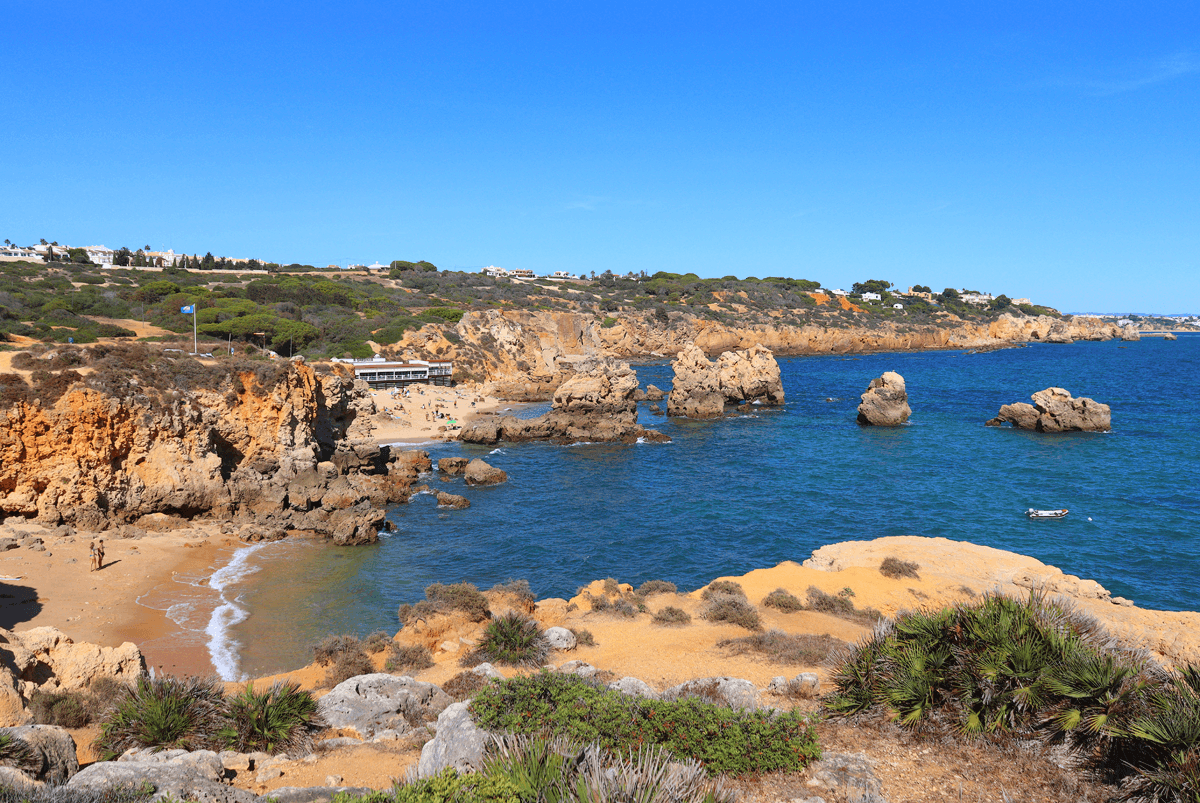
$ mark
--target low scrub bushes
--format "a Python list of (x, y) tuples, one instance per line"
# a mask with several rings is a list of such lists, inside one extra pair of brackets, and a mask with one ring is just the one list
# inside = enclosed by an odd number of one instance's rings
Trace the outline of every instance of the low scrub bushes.
[(833, 652), (847, 647), (846, 643), (827, 634), (818, 635), (810, 634), (791, 635), (779, 630), (771, 630), (765, 633), (720, 641), (716, 646), (729, 649), (733, 654), (753, 654), (760, 655), (776, 663), (816, 666), (826, 661)]
[(412, 604), (404, 604), (399, 607), (398, 616), (401, 626), (417, 619), (423, 619), (435, 614), (456, 610), (463, 611), (472, 622), (483, 622), (491, 618), (489, 604), (485, 595), (473, 584), (464, 582), (453, 584), (435, 583), (425, 588), (426, 600)]
[(576, 676), (541, 673), (499, 682), (482, 691), (471, 704), (472, 715), (482, 728), (513, 733), (554, 735), (628, 757), (647, 745), (661, 748), (679, 759), (699, 761), (709, 773), (737, 774), (798, 770), (820, 755), (811, 722), (798, 712), (779, 714), (735, 710), (690, 698), (672, 702), (628, 697), (619, 692), (597, 687)]
[(21, 791), (6, 787), (0, 787), (0, 803), (148, 803), (155, 795), (155, 790), (149, 783), (138, 785), (131, 785), (110, 787), (100, 790), (78, 790), (59, 786), (49, 785)]
[(796, 612), (805, 609), (801, 600), (782, 588), (780, 588), (768, 594), (763, 600), (761, 604), (765, 607), (771, 607), (786, 613)]
[(637, 588), (637, 595), (641, 597), (645, 598), (659, 594), (673, 594), (677, 592), (677, 586), (669, 581), (659, 580), (651, 580), (643, 583)]
[(895, 557), (889, 556), (882, 561), (880, 568), (880, 572), (886, 577), (897, 579), (903, 577), (907, 577), (919, 579), (919, 565), (913, 562), (905, 561)]
[(454, 676), (441, 686), (444, 692), (457, 702), (463, 701), (472, 698), (480, 691), (488, 686), (491, 682), (490, 678), (466, 669)]
[(55, 692), (36, 691), (31, 695), (29, 708), (35, 724), (55, 725), (68, 728), (83, 727), (95, 721), (103, 710), (124, 690), (126, 685), (107, 675), (94, 678), (86, 689)]
[(319, 666), (328, 667), (324, 685), (332, 687), (352, 677), (376, 672), (362, 641), (352, 635), (330, 635), (313, 647), (314, 660)]
[(728, 594), (714, 594), (707, 597), (708, 603), (701, 613), (703, 619), (715, 622), (724, 622), (742, 627), (749, 630), (761, 630), (762, 626), (760, 617), (756, 609), (746, 601), (745, 597)]
[(277, 752), (291, 750), (305, 751), (311, 748), (313, 735), (322, 726), (313, 696), (294, 684), (281, 683), (257, 693), (250, 684), (238, 694), (226, 699), (220, 681), (197, 678), (166, 678), (142, 678), (133, 686), (121, 688), (101, 718), (101, 731), (95, 743), (101, 757), (108, 761), (131, 748), (236, 750)]
[(431, 652), (427, 647), (416, 645), (402, 645), (394, 643), (390, 647), (384, 669), (388, 672), (413, 672), (432, 667), (434, 663)]
[(542, 666), (549, 653), (549, 643), (535, 621), (514, 612), (493, 619), (487, 625), (476, 649), (463, 658), (463, 665), (474, 665), (482, 661), (514, 666)]
[(386, 632), (381, 630), (373, 632), (362, 640), (362, 648), (370, 654), (376, 654), (389, 648), (392, 643), (392, 637)]
[(810, 586), (807, 591), (807, 604), (804, 609), (819, 612), (826, 613), (861, 624), (870, 625), (880, 620), (882, 616), (877, 610), (870, 608), (858, 610), (849, 599), (853, 592), (845, 593), (847, 589), (837, 595), (831, 595), (824, 592), (814, 586)]
[(655, 613), (652, 619), (652, 623), (661, 626), (683, 626), (691, 623), (692, 618), (690, 614), (680, 608), (672, 606), (666, 606)]
[(952, 733), (1063, 743), (1093, 770), (1121, 784), (1124, 801), (1195, 801), (1200, 785), (1200, 670), (1191, 667), (1169, 674), (1140, 653), (1117, 650), (1096, 623), (1064, 603), (1033, 593), (1025, 600), (993, 595), (947, 609), (904, 614), (846, 652), (832, 678), (835, 691), (827, 701), (829, 711), (846, 716), (877, 710), (909, 727)]
[(596, 646), (596, 642), (594, 636), (590, 630), (579, 628), (581, 629), (569, 628), (576, 639), (578, 646)]
[(746, 597), (745, 591), (739, 583), (732, 581), (714, 581), (702, 591), (701, 597), (706, 601), (717, 595), (721, 595), (736, 596), (744, 598)]

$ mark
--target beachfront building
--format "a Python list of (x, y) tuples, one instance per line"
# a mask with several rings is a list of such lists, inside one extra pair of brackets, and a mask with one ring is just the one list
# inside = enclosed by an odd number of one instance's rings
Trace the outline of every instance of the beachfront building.
[(359, 360), (351, 359), (336, 359), (332, 361), (350, 364), (354, 368), (356, 378), (364, 381), (373, 389), (381, 389), (403, 387), (412, 384), (429, 384), (449, 387), (452, 383), (452, 361), (430, 361), (418, 360), (396, 361), (389, 360), (377, 354), (372, 358)]
[(84, 250), (91, 262), (97, 265), (112, 266), (116, 254), (115, 250), (102, 245), (84, 247)]
[(994, 296), (988, 293), (963, 293), (959, 296), (962, 302), (974, 305), (985, 305), (989, 303), (993, 300)]
[(161, 252), (149, 251), (145, 252), (145, 256), (150, 266), (155, 267), (172, 267), (177, 265), (180, 259), (180, 255), (176, 255), (172, 248)]
[(7, 261), (20, 261), (43, 262), (45, 261), (42, 255), (29, 248), (22, 248), (15, 245), (0, 247), (0, 260)]
[(861, 294), (864, 301), (881, 301), (882, 299), (881, 294), (873, 292), (865, 292)]
[(833, 289), (827, 292), (834, 296), (846, 297), (848, 293), (844, 290), (840, 289)]

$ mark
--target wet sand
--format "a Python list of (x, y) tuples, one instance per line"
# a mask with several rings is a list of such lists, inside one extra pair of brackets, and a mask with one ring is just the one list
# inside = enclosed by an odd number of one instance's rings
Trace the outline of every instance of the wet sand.
[(210, 674), (212, 669), (204, 642), (172, 621), (163, 610), (145, 606), (173, 599), (186, 587), (194, 596), (197, 589), (179, 578), (204, 578), (227, 559), (239, 542), (222, 534), (211, 524), (129, 540), (105, 536), (105, 566), (98, 572), (89, 571), (89, 542), (101, 535), (77, 532), (74, 536), (57, 535), (58, 530), (11, 520), (0, 526), (0, 539), (26, 533), (41, 538), (45, 552), (23, 546), (0, 554), (0, 609), (0, 627), (20, 631), (48, 625), (61, 630), (74, 641), (113, 647), (130, 640), (140, 647), (149, 665), (176, 674)]

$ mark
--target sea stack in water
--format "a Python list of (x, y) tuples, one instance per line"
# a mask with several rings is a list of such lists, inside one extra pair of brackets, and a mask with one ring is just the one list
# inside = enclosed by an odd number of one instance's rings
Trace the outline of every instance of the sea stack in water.
[(723, 352), (715, 363), (709, 361), (702, 350), (692, 343), (679, 352), (672, 364), (674, 379), (667, 406), (667, 415), (694, 418), (711, 418), (723, 415), (726, 403), (758, 402), (775, 405), (783, 403), (784, 397), (779, 366), (771, 351), (759, 344), (744, 350)]
[(551, 412), (534, 419), (521, 420), (511, 416), (483, 419), (464, 430), (460, 437), (465, 442), (493, 444), (502, 441), (547, 440), (562, 444), (581, 442), (614, 442), (633, 443), (639, 440), (658, 442), (670, 440), (654, 430), (645, 430), (637, 422), (637, 404), (634, 397), (639, 388), (636, 374), (627, 363), (608, 359), (602, 359), (563, 383), (554, 393)]
[(1074, 398), (1064, 388), (1052, 387), (1032, 394), (1033, 405), (1021, 403), (1003, 405), (996, 417), (986, 422), (987, 426), (1001, 426), (1007, 422), (1017, 428), (1048, 432), (1089, 431), (1106, 432), (1111, 430), (1111, 410), (1109, 406), (1097, 402), (1090, 398)]
[(872, 380), (866, 391), (861, 396), (861, 402), (858, 408), (857, 420), (859, 424), (875, 426), (899, 426), (908, 421), (911, 411), (907, 398), (905, 382), (902, 376), (890, 371), (877, 378)]

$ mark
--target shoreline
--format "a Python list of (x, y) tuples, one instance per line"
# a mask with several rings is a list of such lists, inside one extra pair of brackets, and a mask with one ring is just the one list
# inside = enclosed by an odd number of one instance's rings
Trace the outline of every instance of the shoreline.
[[(4, 553), (3, 593), (12, 597), (0, 599), (0, 627), (20, 631), (53, 626), (75, 642), (115, 647), (129, 641), (139, 646), (148, 665), (173, 673), (211, 674), (207, 646), (169, 616), (166, 608), (155, 605), (168, 601), (176, 605), (189, 588), (193, 597), (205, 597), (201, 584), (187, 582), (206, 578), (239, 544), (234, 537), (220, 534), (217, 523), (203, 522), (183, 531), (150, 534), (138, 539), (123, 539), (107, 534), (78, 533), (66, 536), (60, 528), (48, 529), (25, 521), (0, 525), (0, 537), (23, 533), (42, 540), (43, 552), (26, 546)], [(105, 565), (98, 573), (89, 571), (89, 542), (104, 537), (106, 550)]]

